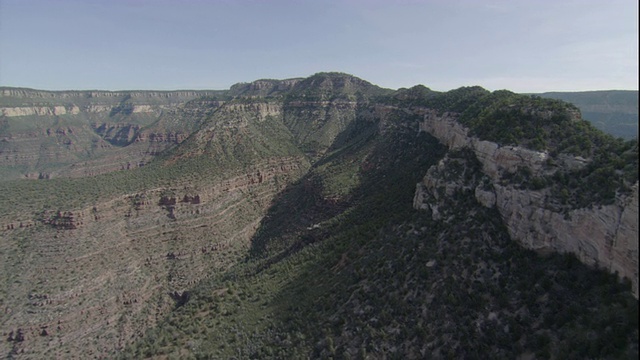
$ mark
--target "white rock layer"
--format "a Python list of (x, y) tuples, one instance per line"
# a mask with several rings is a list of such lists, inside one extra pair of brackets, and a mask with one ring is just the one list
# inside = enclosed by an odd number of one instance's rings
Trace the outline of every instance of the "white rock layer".
[[(500, 185), (501, 173), (516, 171), (518, 167), (528, 167), (534, 175), (542, 173), (544, 164), (550, 156), (546, 153), (512, 146), (503, 146), (468, 135), (468, 129), (458, 123), (454, 114), (446, 113), (440, 115), (434, 111), (426, 111), (420, 130), (428, 132), (451, 149), (466, 147), (471, 148), (482, 165), (484, 173), (491, 178), (494, 191), (488, 191), (479, 187), (475, 189), (475, 198), (485, 207), (497, 207), (513, 239), (528, 248), (540, 251), (569, 252), (574, 254), (585, 264), (598, 266), (631, 280), (634, 296), (638, 296), (638, 182), (633, 186), (631, 194), (618, 196), (613, 205), (599, 206), (572, 210), (565, 214), (553, 211), (545, 206), (546, 191), (521, 190), (509, 185)], [(435, 185), (434, 179), (430, 179), (428, 172), (423, 182), (418, 185), (414, 203), (416, 209), (437, 208), (437, 204), (423, 204), (424, 192)], [(574, 158), (564, 155), (555, 161), (566, 167), (575, 168), (583, 165), (586, 160), (578, 157)]]

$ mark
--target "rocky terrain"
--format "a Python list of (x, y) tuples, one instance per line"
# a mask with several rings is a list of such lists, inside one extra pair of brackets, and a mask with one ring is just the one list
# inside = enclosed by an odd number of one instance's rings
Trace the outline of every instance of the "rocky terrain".
[[(513, 174), (524, 169), (533, 176), (551, 175), (564, 169), (586, 166), (587, 160), (580, 157), (561, 154), (553, 157), (547, 152), (535, 151), (520, 147), (504, 146), (469, 135), (469, 130), (456, 121), (456, 115), (446, 113), (441, 116), (434, 112), (426, 112), (420, 129), (433, 135), (451, 150), (470, 149), (482, 165), (482, 172), (487, 176), (483, 182), (474, 186), (473, 191), (479, 203), (489, 208), (497, 208), (512, 238), (528, 248), (543, 252), (573, 253), (583, 262), (590, 265), (597, 265), (631, 280), (635, 296), (638, 297), (638, 183), (633, 184), (630, 194), (619, 194), (611, 205), (577, 209), (568, 209), (556, 206), (551, 201), (552, 196), (549, 189), (521, 189), (518, 183), (510, 183), (503, 181), (505, 174)], [(448, 181), (440, 175), (450, 171), (443, 163), (431, 169), (417, 189), (414, 202), (415, 208), (431, 210), (433, 217), (439, 219), (443, 217), (439, 209), (438, 199), (442, 194), (451, 195), (457, 186), (470, 186)]]
[(92, 91), (62, 91), (58, 92), (11, 88), (0, 88), (0, 175), (3, 179), (20, 178), (30, 178), (34, 179), (64, 176), (86, 176), (143, 166), (160, 153), (185, 140), (212, 111), (224, 102), (210, 98), (221, 92), (213, 91), (180, 91), (170, 92), (136, 91), (120, 92)]
[(612, 358), (637, 355), (638, 221), (637, 142), (621, 142), (590, 127), (574, 106), (561, 102), (471, 87), (440, 94), (421, 86), (395, 91), (381, 88), (344, 73), (320, 73), (305, 79), (263, 80), (235, 85), (225, 92), (55, 92), (1, 88), (0, 159), (0, 284), (0, 353), (10, 358), (208, 357), (213, 358), (383, 358), (391, 355), (406, 358), (516, 358)]
[[(272, 197), (282, 189), (282, 185), (299, 176), (305, 165), (297, 159), (283, 159), (258, 165), (249, 173), (195, 188), (190, 184), (174, 188), (159, 188), (117, 197), (86, 208), (67, 211), (44, 212), (35, 220), (4, 224), (2, 251), (5, 276), (3, 288), (3, 324), (12, 324), (9, 331), (21, 332), (25, 340), (18, 343), (3, 342), (4, 354), (24, 352), (32, 356), (45, 350), (59, 348), (59, 352), (49, 353), (55, 357), (71, 357), (91, 356), (116, 350), (142, 334), (175, 306), (172, 294), (188, 294), (189, 288), (206, 277), (213, 271), (221, 271), (235, 261), (249, 246), (249, 241)], [(86, 352), (88, 339), (93, 339), (90, 352)]]

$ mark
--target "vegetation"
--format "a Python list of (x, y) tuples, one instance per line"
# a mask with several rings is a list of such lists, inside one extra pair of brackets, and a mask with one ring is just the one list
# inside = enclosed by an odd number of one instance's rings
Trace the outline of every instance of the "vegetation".
[(620, 137), (627, 140), (637, 139), (638, 135), (638, 91), (609, 90), (611, 91), (564, 92), (556, 92), (537, 94), (542, 97), (562, 100), (573, 104), (580, 108), (583, 117), (589, 121), (597, 128), (616, 137)]
[[(423, 135), (416, 139), (410, 122), (398, 125), (388, 138), (374, 138), (368, 142), (366, 159), (360, 163), (361, 180), (342, 207), (326, 211), (321, 191), (313, 193), (313, 176), (330, 183), (329, 177), (342, 177), (341, 172), (321, 171), (293, 185), (279, 198), (254, 238), (252, 255), (226, 273), (199, 284), (188, 301), (142, 339), (128, 347), (121, 358), (155, 357), (214, 358), (360, 358), (388, 356), (408, 357), (509, 358), (532, 354), (540, 358), (621, 358), (637, 356), (637, 302), (628, 292), (628, 285), (618, 283), (614, 276), (583, 266), (572, 255), (541, 256), (521, 248), (510, 240), (496, 212), (477, 205), (472, 193), (460, 193), (450, 198), (451, 218), (447, 224), (433, 221), (412, 209), (413, 184), (444, 154), (433, 138)], [(339, 163), (352, 158), (345, 153), (334, 156), (328, 163)], [(474, 161), (469, 152), (450, 155), (461, 161)], [(478, 181), (476, 173), (469, 171), (467, 181)]]
[(528, 183), (528, 187), (535, 188), (550, 187), (553, 195), (563, 204), (568, 204), (572, 208), (582, 208), (594, 205), (609, 205), (614, 203), (616, 196), (631, 193), (631, 188), (638, 180), (638, 145), (636, 141), (623, 142), (618, 140), (597, 148), (592, 161), (582, 168), (571, 171), (559, 171), (551, 175), (540, 178), (534, 178)]
[(361, 100), (377, 96), (389, 95), (393, 93), (393, 90), (381, 88), (366, 81), (347, 74), (335, 72), (322, 72), (313, 75), (300, 81), (291, 92), (287, 93), (286, 101), (325, 101), (346, 100), (350, 101)]
[[(100, 254), (98, 244), (116, 254), (146, 257), (115, 273), (97, 289), (126, 302), (123, 312), (96, 326), (87, 341), (101, 344), (122, 339), (123, 351), (115, 346), (97, 355), (126, 358), (228, 358), (271, 359), (326, 358), (356, 359), (379, 358), (638, 358), (638, 301), (631, 295), (629, 281), (619, 281), (616, 275), (585, 266), (570, 254), (541, 255), (524, 249), (511, 239), (497, 210), (478, 205), (474, 192), (479, 185), (490, 186), (473, 151), (466, 148), (448, 152), (435, 138), (417, 130), (421, 117), (415, 107), (459, 114), (461, 122), (480, 138), (550, 153), (552, 159), (538, 175), (525, 167), (501, 180), (508, 184), (536, 190), (548, 189), (560, 209), (606, 204), (637, 182), (638, 144), (608, 137), (578, 118), (575, 106), (552, 100), (471, 86), (440, 94), (422, 86), (392, 92), (346, 74), (322, 73), (284, 85), (274, 79), (234, 86), (229, 92), (212, 94), (185, 104), (182, 115), (206, 109), (192, 118), (194, 132), (180, 144), (162, 152), (143, 167), (75, 179), (61, 178), (33, 181), (0, 181), (0, 218), (40, 219), (53, 212), (87, 208), (128, 195), (129, 214), (117, 214), (123, 243), (96, 244), (95, 231), (112, 231), (107, 222), (75, 235), (51, 228), (41, 237), (36, 226), (11, 232), (0, 246), (0, 253), (6, 261), (6, 289), (19, 289), (32, 298), (50, 286), (42, 280), (24, 291), (19, 269), (29, 269), (51, 281), (100, 276), (100, 265), (85, 266), (94, 256), (68, 268), (79, 273), (61, 275), (31, 262), (64, 253), (74, 245)], [(415, 189), (429, 168), (438, 164), (445, 166), (441, 181), (463, 185), (441, 195), (441, 220), (412, 207)], [(265, 185), (246, 186), (239, 190), (220, 190), (225, 179), (262, 182), (253, 176), (263, 164), (287, 160), (299, 167)], [(164, 198), (161, 211), (132, 215), (147, 199), (143, 193), (151, 189)], [(22, 310), (24, 298), (0, 287), (0, 304)], [(135, 287), (151, 289), (144, 312), (134, 313)], [(143, 126), (163, 128), (177, 125), (181, 116), (169, 114)], [(116, 337), (117, 331), (139, 324), (155, 325), (126, 339)], [(181, 195), (193, 199), (195, 206), (173, 216)], [(131, 98), (125, 98), (113, 117), (129, 118)], [(56, 285), (56, 301), (63, 298), (70, 281)], [(208, 189), (219, 197), (201, 201), (197, 189)], [(564, 168), (563, 157), (586, 165)], [(161, 253), (144, 247), (161, 246)], [(49, 352), (54, 343), (43, 341)], [(209, 219), (198, 211), (214, 213)]]
[(459, 121), (470, 129), (471, 134), (481, 139), (495, 142), (502, 146), (506, 145), (519, 146), (548, 153), (553, 160), (560, 155), (581, 158), (587, 166), (575, 168), (565, 168), (558, 171), (550, 170), (559, 164), (550, 159), (548, 172), (553, 174), (534, 178), (527, 172), (520, 174), (516, 181), (531, 189), (551, 188), (553, 196), (559, 204), (575, 208), (611, 204), (618, 194), (630, 192), (631, 188), (638, 180), (638, 141), (617, 139), (600, 131), (588, 122), (580, 118), (578, 109), (573, 105), (556, 100), (543, 98), (536, 96), (520, 95), (504, 90), (491, 93), (479, 87), (470, 87), (455, 90), (436, 96), (429, 95), (423, 99), (424, 104), (443, 112), (448, 111), (460, 113)]

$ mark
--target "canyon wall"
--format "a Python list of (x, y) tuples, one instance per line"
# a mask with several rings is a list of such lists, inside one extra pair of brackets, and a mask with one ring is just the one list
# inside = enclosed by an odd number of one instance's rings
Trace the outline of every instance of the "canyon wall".
[(139, 91), (119, 92), (97, 91), (45, 91), (15, 88), (0, 88), (0, 179), (70, 177), (93, 175), (143, 166), (158, 154), (184, 141), (202, 122), (225, 102), (215, 98), (217, 91)]
[[(550, 154), (513, 146), (504, 146), (488, 141), (484, 141), (469, 135), (469, 131), (457, 121), (457, 115), (452, 113), (440, 114), (434, 111), (425, 111), (420, 130), (430, 133), (451, 150), (470, 148), (480, 163), (488, 183), (479, 185), (474, 191), (477, 200), (485, 206), (497, 208), (512, 238), (524, 246), (544, 253), (548, 251), (573, 253), (584, 263), (603, 268), (631, 280), (634, 295), (638, 298), (638, 182), (633, 186), (630, 194), (617, 194), (614, 204), (575, 209), (559, 209), (549, 202), (551, 195), (548, 189), (533, 190), (520, 188), (503, 180), (503, 176), (527, 167), (534, 176), (548, 175), (562, 168), (573, 168), (584, 166), (588, 160), (562, 153), (553, 159), (556, 166), (549, 168), (547, 164)], [(442, 169), (427, 173), (423, 182), (418, 184), (413, 206), (422, 209), (431, 209), (435, 217), (439, 217), (438, 201), (436, 190), (440, 181), (432, 177), (447, 171)]]
[(306, 171), (307, 164), (301, 158), (275, 158), (246, 168), (246, 173), (210, 182), (175, 184), (166, 188), (154, 188), (135, 193), (115, 196), (86, 207), (42, 212), (37, 217), (1, 218), (0, 267), (4, 273), (3, 301), (0, 305), (0, 321), (3, 325), (3, 338), (0, 342), (0, 352), (31, 357), (69, 358), (104, 357), (120, 350), (128, 343), (140, 337), (172, 310), (188, 300), (189, 292), (200, 281), (218, 272), (222, 272), (241, 258), (251, 245), (250, 241), (276, 194)]

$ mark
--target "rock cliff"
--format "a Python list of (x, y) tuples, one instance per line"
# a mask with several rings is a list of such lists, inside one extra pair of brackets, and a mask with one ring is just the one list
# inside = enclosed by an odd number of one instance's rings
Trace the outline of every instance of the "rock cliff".
[[(451, 150), (470, 149), (481, 165), (482, 173), (486, 175), (484, 182), (473, 189), (476, 199), (484, 206), (497, 208), (512, 238), (528, 248), (544, 252), (548, 251), (573, 253), (584, 263), (603, 268), (631, 281), (634, 294), (638, 298), (638, 182), (633, 185), (630, 194), (618, 194), (613, 204), (574, 209), (560, 206), (554, 202), (549, 189), (524, 189), (505, 179), (523, 169), (534, 175), (548, 175), (563, 169), (583, 166), (589, 160), (563, 153), (553, 157), (549, 153), (536, 151), (514, 146), (504, 146), (469, 135), (469, 130), (459, 123), (455, 113), (442, 113), (426, 110), (419, 130), (430, 133)], [(431, 209), (434, 218), (441, 218), (440, 206), (442, 194), (451, 195), (454, 188), (461, 188), (461, 184), (443, 182), (442, 177), (454, 170), (443, 162), (428, 172), (422, 183), (418, 184), (413, 206), (420, 209)]]
[[(131, 357), (287, 358), (344, 356), (381, 357), (392, 353), (410, 358), (443, 357), (525, 358), (541, 347), (584, 348), (583, 342), (566, 342), (567, 338), (610, 344), (608, 334), (631, 333), (620, 319), (619, 300), (632, 300), (628, 289), (603, 272), (588, 270), (570, 256), (541, 259), (511, 240), (541, 252), (572, 252), (585, 262), (631, 278), (637, 296), (638, 184), (593, 207), (558, 201), (558, 189), (544, 182), (532, 187), (533, 181), (589, 168), (595, 159), (557, 151), (535, 151), (525, 146), (506, 146), (474, 137), (454, 112), (469, 109), (468, 90), (439, 95), (424, 87), (394, 92), (341, 73), (320, 73), (306, 79), (266, 80), (234, 85), (228, 92), (57, 92), (0, 88), (0, 277), (0, 352), (9, 357), (40, 358)], [(517, 102), (494, 105), (493, 111), (530, 115), (520, 129), (524, 135), (549, 108)], [(502, 137), (511, 130), (508, 122), (487, 127)], [(429, 210), (432, 220), (412, 210), (410, 197), (414, 195), (414, 208)], [(484, 99), (485, 89), (471, 89), (471, 100)], [(594, 313), (601, 313), (586, 331), (581, 328)], [(613, 172), (632, 165), (627, 156)], [(16, 174), (35, 180), (4, 181)], [(597, 305), (622, 294), (621, 298), (605, 307)], [(555, 358), (583, 357), (568, 352)], [(289, 353), (298, 345), (310, 351)], [(594, 275), (600, 287), (589, 289)], [(574, 283), (572, 275), (587, 275)]]
[[(0, 343), (0, 351), (7, 354), (14, 350), (23, 356), (41, 358), (46, 351), (53, 349), (49, 356), (56, 358), (81, 358), (120, 351), (126, 344), (139, 337), (174, 308), (186, 302), (185, 291), (214, 273), (224, 271), (250, 247), (250, 241), (276, 194), (305, 171), (308, 165), (300, 158), (276, 158), (251, 166), (243, 174), (197, 184), (188, 181), (168, 187), (147, 189), (139, 192), (114, 196), (92, 205), (67, 210), (42, 212), (35, 218), (2, 218), (0, 251), (6, 278), (15, 280), (14, 284), (3, 287), (3, 301), (0, 305), (3, 337)], [(23, 252), (40, 260), (22, 262), (18, 260)], [(5, 341), (11, 331), (13, 336), (11, 341)]]
[(50, 91), (24, 88), (0, 87), (0, 93), (3, 99), (2, 103), (12, 103), (18, 106), (27, 106), (34, 103), (45, 103), (68, 102), (77, 103), (83, 105), (101, 103), (107, 103), (116, 104), (125, 99), (135, 103), (146, 104), (159, 104), (182, 103), (203, 96), (213, 96), (220, 95), (223, 91), (208, 90), (204, 91), (192, 90), (162, 91), (107, 91), (99, 90), (59, 91)]
[(218, 91), (170, 91), (166, 92), (146, 91), (113, 92), (103, 91), (44, 91), (15, 88), (0, 88), (0, 179), (23, 178), (43, 178), (32, 174), (44, 174), (48, 177), (74, 177), (92, 175), (135, 167), (148, 162), (158, 154), (182, 142), (198, 127), (202, 120), (211, 115), (225, 101), (217, 100)]

